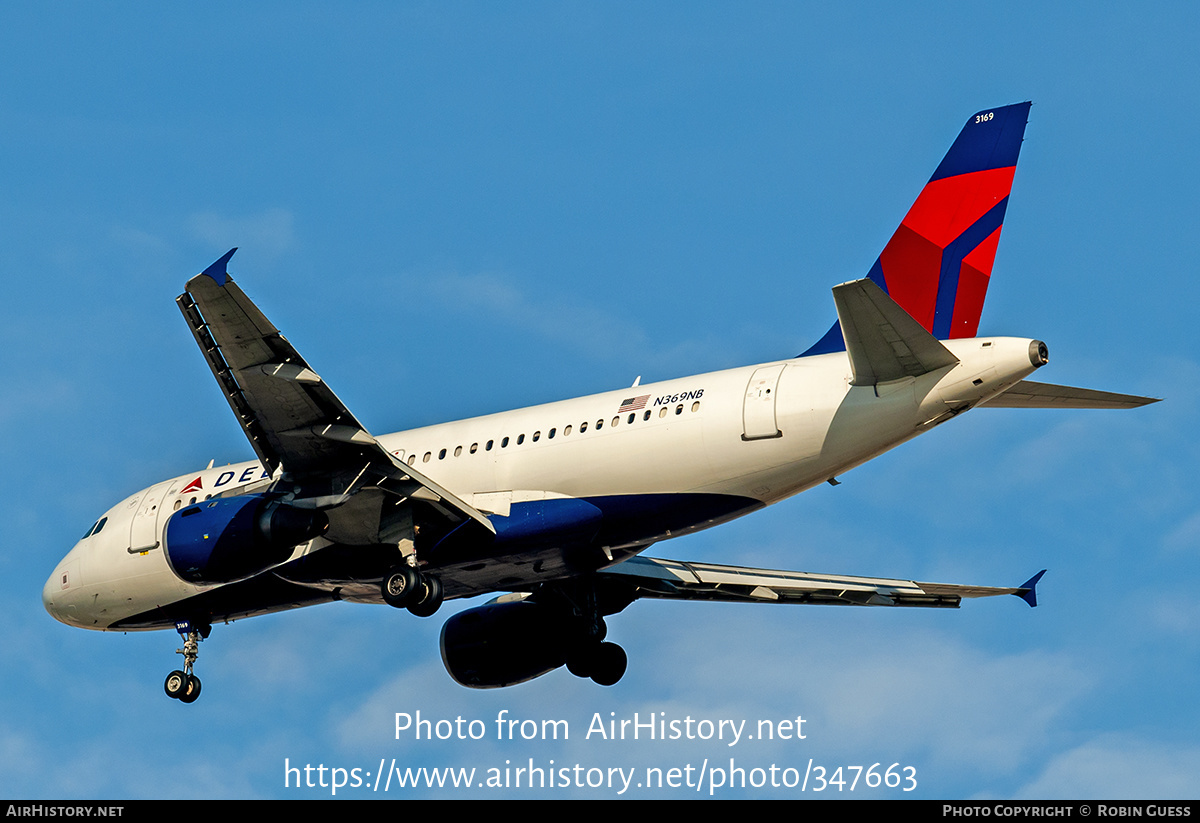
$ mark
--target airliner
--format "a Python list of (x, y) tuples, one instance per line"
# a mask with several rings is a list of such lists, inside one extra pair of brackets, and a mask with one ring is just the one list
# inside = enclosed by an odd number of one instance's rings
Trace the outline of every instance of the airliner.
[(831, 289), (838, 319), (818, 342), (799, 356), (655, 383), (385, 435), (373, 436), (230, 277), (231, 250), (189, 281), (176, 303), (258, 459), (186, 472), (137, 492), (98, 517), (47, 579), (42, 595), (47, 612), (66, 625), (101, 631), (176, 629), (183, 639), (184, 668), (171, 671), (163, 685), (168, 696), (191, 704), (202, 690), (195, 668), (200, 644), (218, 623), (338, 600), (392, 606), (428, 618), (448, 599), (497, 595), (446, 620), (441, 635), (441, 655), (450, 677), (466, 687), (495, 688), (528, 681), (561, 667), (604, 686), (619, 682), (629, 662), (623, 648), (607, 639), (606, 619), (642, 598), (763, 603), (956, 608), (964, 598), (1015, 594), (1034, 607), (1039, 573), (1018, 587), (987, 587), (729, 566), (646, 557), (650, 546), (730, 521), (823, 483), (836, 484), (843, 473), (973, 408), (1134, 408), (1154, 399), (1029, 381), (1027, 377), (1048, 363), (1047, 345), (1037, 339), (976, 336), (1029, 111), (1028, 101), (972, 114), (867, 275)]

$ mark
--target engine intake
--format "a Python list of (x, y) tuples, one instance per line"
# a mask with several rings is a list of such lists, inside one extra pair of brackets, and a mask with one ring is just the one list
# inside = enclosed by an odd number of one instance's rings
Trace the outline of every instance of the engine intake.
[(571, 641), (576, 635), (572, 622), (558, 610), (530, 601), (491, 603), (458, 613), (444, 623), (440, 642), (443, 661), (450, 676), (461, 685), (474, 688), (496, 688), (525, 682), (547, 673), (564, 664)]
[(164, 539), (164, 551), (172, 571), (184, 581), (199, 584), (231, 582), (249, 577), (285, 561), (296, 546), (324, 533), (329, 525), (326, 515), (318, 510), (301, 509), (255, 495), (243, 495), (210, 500), (175, 512), (167, 521)]

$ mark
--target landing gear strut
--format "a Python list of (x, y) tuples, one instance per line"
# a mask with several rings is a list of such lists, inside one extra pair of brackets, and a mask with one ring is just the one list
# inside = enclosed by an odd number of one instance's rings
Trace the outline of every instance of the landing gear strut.
[(443, 588), (439, 578), (421, 573), (411, 566), (403, 565), (394, 568), (386, 575), (381, 585), (382, 596), (386, 603), (397, 608), (406, 608), (413, 614), (420, 617), (432, 616), (440, 607), (443, 601)]
[(581, 678), (590, 679), (602, 686), (611, 686), (616, 684), (626, 672), (628, 660), (626, 653), (620, 645), (612, 642), (605, 642), (607, 627), (602, 615), (602, 606), (595, 587), (591, 585), (581, 585), (573, 591), (560, 590), (573, 615), (580, 625), (580, 635), (568, 651), (565, 663), (569, 673)]
[(198, 655), (198, 642), (207, 638), (212, 629), (210, 625), (193, 626), (190, 621), (177, 621), (176, 627), (184, 641), (183, 649), (177, 649), (176, 653), (184, 655), (185, 661), (184, 671), (174, 670), (165, 679), (164, 690), (168, 696), (186, 703), (192, 703), (200, 696), (202, 685), (199, 677), (193, 673), (193, 667)]

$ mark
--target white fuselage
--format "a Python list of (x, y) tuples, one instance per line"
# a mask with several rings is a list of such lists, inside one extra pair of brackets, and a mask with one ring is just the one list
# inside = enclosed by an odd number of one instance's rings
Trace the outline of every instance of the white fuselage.
[[(643, 531), (613, 549), (641, 550), (653, 542), (697, 530), (820, 484), (1006, 389), (1034, 370), (1028, 339), (978, 338), (944, 341), (960, 364), (923, 375), (876, 386), (854, 386), (846, 353), (811, 356), (698, 375), (381, 436), (378, 442), (405, 462), (488, 515), (504, 517), (513, 503), (550, 497), (596, 498), (677, 495), (744, 500), (742, 508), (697, 517), (684, 528), (668, 528), (648, 517)], [(104, 631), (123, 619), (218, 587), (186, 584), (169, 569), (162, 547), (162, 531), (171, 513), (207, 496), (242, 493), (270, 482), (260, 465), (255, 461), (183, 474), (136, 493), (102, 515), (103, 525), (81, 540), (61, 561), (45, 585), (43, 599), (48, 611), (63, 623)], [(330, 542), (321, 538), (297, 547), (292, 558), (323, 549)]]

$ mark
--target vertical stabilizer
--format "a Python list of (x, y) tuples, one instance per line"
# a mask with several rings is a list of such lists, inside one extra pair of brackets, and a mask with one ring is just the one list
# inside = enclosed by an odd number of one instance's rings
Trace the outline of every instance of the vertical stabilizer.
[[(892, 299), (938, 339), (972, 337), (976, 335), (1031, 103), (1025, 102), (973, 114), (871, 268), (868, 277), (889, 294)], [(805, 355), (846, 350), (840, 326), (837, 322)]]

